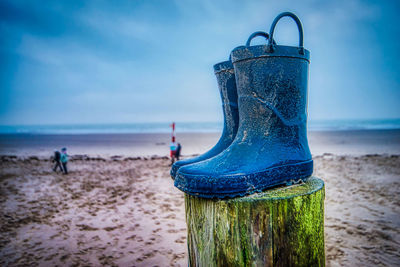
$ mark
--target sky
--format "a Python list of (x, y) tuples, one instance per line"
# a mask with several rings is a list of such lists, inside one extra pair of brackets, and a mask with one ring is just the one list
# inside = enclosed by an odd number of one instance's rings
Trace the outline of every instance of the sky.
[[(318, 0), (292, 1), (283, 0), (277, 1), (256, 0), (252, 1), (185, 0), (79, 1), (36, 1), (0, 0), (0, 125), (43, 124), (63, 124), (161, 122), (179, 121), (186, 122), (222, 121), (221, 103), (213, 67), (216, 63), (227, 60), (232, 49), (245, 43), (249, 35), (256, 31), (268, 31), (273, 20), (280, 12), (291, 11), (300, 17), (304, 30), (304, 45), (311, 53), (308, 106), (309, 120), (378, 119), (400, 119), (400, 24), (398, 20), (400, 1), (368, 1), (350, 0), (322, 1)], [(278, 24), (273, 37), (278, 44), (297, 46), (298, 42), (297, 28), (289, 18), (283, 18)], [(264, 40), (258, 37), (253, 44), (264, 44)]]

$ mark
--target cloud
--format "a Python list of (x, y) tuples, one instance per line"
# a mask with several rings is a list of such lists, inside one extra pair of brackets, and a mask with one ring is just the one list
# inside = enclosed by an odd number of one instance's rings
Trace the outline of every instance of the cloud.
[[(221, 120), (220, 102), (212, 65), (228, 58), (231, 50), (238, 45), (243, 45), (251, 33), (258, 30), (268, 31), (273, 18), (280, 12), (290, 10), (298, 14), (303, 23), (305, 35), (305, 47), (311, 51), (309, 111), (311, 119), (400, 117), (399, 52), (396, 45), (399, 41), (400, 32), (396, 18), (400, 5), (394, 1), (379, 2), (351, 0), (329, 1), (230, 1), (177, 1), (121, 1), (117, 4), (106, 1), (46, 1), (39, 4), (35, 1), (1, 1), (0, 6), (0, 34), (8, 38), (1, 38), (0, 55), (2, 72), (0, 76), (0, 124), (74, 122), (97, 123), (108, 122), (163, 121), (190, 121)], [(285, 18), (278, 24), (275, 38), (279, 44), (297, 45), (298, 35), (294, 22)], [(266, 42), (260, 38), (254, 41), (257, 45)]]

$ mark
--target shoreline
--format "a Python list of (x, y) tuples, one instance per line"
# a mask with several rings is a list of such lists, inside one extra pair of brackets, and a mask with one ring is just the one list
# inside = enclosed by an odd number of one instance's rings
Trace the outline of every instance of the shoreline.
[[(69, 155), (86, 155), (94, 157), (102, 156), (107, 157), (115, 156), (136, 157), (167, 156), (169, 153), (169, 144), (171, 135), (167, 133), (131, 133), (133, 134), (119, 133), (105, 134), (101, 133), (95, 134), (31, 134), (22, 133), (18, 134), (0, 134), (0, 155), (33, 156), (50, 157), (54, 150), (63, 147), (67, 147)], [(389, 130), (385, 129), (383, 130), (349, 130), (327, 131), (312, 131), (308, 133), (310, 149), (313, 156), (321, 155), (328, 153), (339, 155), (394, 154), (400, 154), (400, 129)], [(220, 134), (216, 132), (210, 133), (192, 132), (178, 133), (176, 135), (177, 139), (182, 145), (182, 155), (191, 155), (202, 154), (212, 147), (219, 140)]]
[[(113, 132), (107, 133), (55, 133), (22, 133), (24, 132), (18, 133), (4, 133), (0, 132), (0, 136), (12, 136), (16, 135), (23, 136), (23, 135), (28, 136), (107, 136), (114, 135), (121, 136), (144, 135), (166, 135), (171, 136), (171, 133), (163, 132), (125, 132), (117, 133)], [(348, 133), (352, 134), (357, 133), (374, 133), (380, 132), (395, 133), (400, 134), (400, 128), (394, 128), (392, 129), (341, 129), (333, 130), (329, 129), (323, 130), (308, 130), (307, 132), (308, 136), (310, 134), (335, 133), (334, 134)], [(176, 131), (176, 135), (185, 135), (202, 134), (207, 135), (211, 134), (212, 135), (219, 134), (222, 132), (216, 131), (186, 131), (182, 132)]]

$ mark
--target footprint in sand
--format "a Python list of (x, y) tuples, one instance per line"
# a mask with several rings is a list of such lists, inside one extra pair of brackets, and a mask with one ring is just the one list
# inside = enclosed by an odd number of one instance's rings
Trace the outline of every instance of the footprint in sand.
[(182, 236), (174, 241), (176, 242), (174, 243), (185, 243), (186, 241), (186, 236)]
[(156, 252), (159, 252), (157, 251), (151, 251), (153, 252), (149, 252), (144, 254), (140, 257), (136, 259), (139, 262), (141, 262), (149, 258), (154, 257)]
[(164, 217), (162, 218), (167, 219), (176, 219), (176, 215), (174, 214), (170, 214)]
[(154, 196), (156, 194), (153, 192), (148, 192), (150, 193), (146, 193), (145, 196), (145, 197), (149, 199), (150, 198)]
[(61, 233), (56, 233), (58, 234), (55, 234), (51, 236), (50, 235), (50, 239), (53, 239), (61, 235)]
[(95, 241), (99, 241), (102, 239), (97, 235), (91, 238), (93, 239), (91, 240)]
[(135, 240), (136, 236), (137, 235), (132, 235), (128, 237), (124, 240)]
[(98, 230), (98, 228), (89, 226), (90, 225), (82, 224), (76, 224), (76, 225), (79, 229), (81, 231), (94, 231)]
[(171, 262), (171, 265), (173, 265), (173, 263), (180, 259), (184, 258), (185, 256), (185, 254), (183, 253), (179, 253), (181, 254), (173, 254), (173, 258)]
[(109, 227), (105, 227), (102, 229), (108, 232), (112, 231), (116, 229), (121, 228), (124, 226), (122, 225), (117, 225), (119, 226)]
[(54, 253), (56, 254), (52, 254), (46, 257), (45, 260), (45, 261), (49, 261), (53, 259), (55, 257), (59, 255), (59, 253)]

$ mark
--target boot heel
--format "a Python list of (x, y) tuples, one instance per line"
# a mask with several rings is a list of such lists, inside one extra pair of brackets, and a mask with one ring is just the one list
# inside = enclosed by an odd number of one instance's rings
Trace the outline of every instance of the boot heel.
[(302, 183), (308, 179), (312, 175), (313, 169), (313, 159), (308, 161), (302, 162), (273, 167), (259, 173), (255, 175), (254, 180), (255, 184), (255, 188), (262, 191), (269, 188), (281, 185), (292, 185)]

